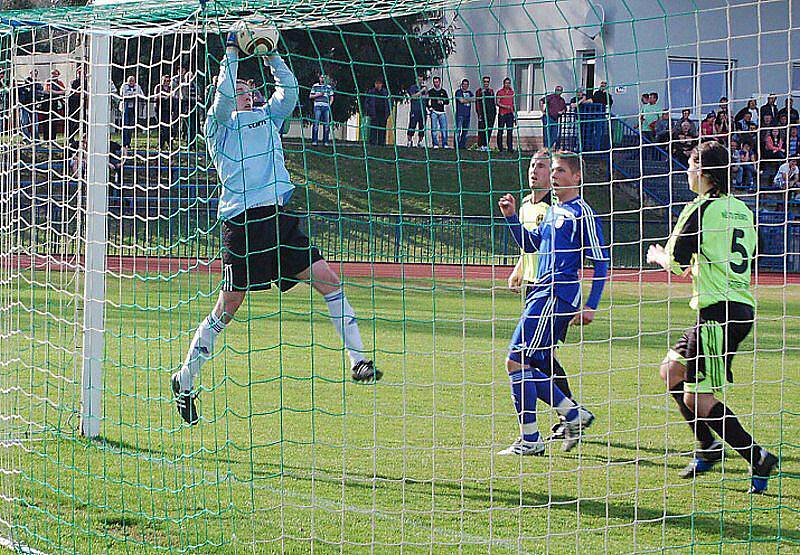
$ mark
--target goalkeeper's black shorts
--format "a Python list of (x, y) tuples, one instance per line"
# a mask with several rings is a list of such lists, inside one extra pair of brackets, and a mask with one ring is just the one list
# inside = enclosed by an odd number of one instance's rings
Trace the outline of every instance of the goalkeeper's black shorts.
[(309, 236), (301, 229), (307, 225), (307, 220), (286, 213), (282, 207), (267, 206), (248, 209), (243, 213), (222, 222), (223, 291), (251, 291), (268, 289), (276, 282), (282, 291), (286, 291), (298, 283), (296, 276), (317, 261), (323, 259), (319, 250), (310, 244)]
[(750, 332), (753, 326), (754, 311), (752, 306), (736, 302), (720, 302), (705, 308), (701, 309), (697, 324), (687, 330), (669, 352), (669, 359), (686, 365), (685, 391), (693, 393), (712, 393), (725, 387), (729, 382), (733, 382), (731, 367), (733, 358), (740, 344)]

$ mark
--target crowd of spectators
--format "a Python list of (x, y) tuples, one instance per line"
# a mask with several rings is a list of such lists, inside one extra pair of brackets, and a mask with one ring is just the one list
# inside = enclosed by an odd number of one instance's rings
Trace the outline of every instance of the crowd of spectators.
[[(110, 106), (114, 125), (121, 130), (122, 155), (126, 156), (138, 125), (147, 133), (157, 132), (159, 148), (170, 150), (180, 138), (192, 143), (197, 135), (197, 89), (194, 78), (187, 68), (182, 67), (173, 75), (163, 74), (150, 95), (144, 91), (134, 75), (129, 75), (118, 87), (113, 81), (109, 83)], [(16, 94), (17, 124), (25, 140), (32, 142), (55, 142), (60, 135), (71, 152), (81, 144), (83, 131), (88, 124), (89, 86), (82, 65), (75, 67), (75, 77), (67, 87), (58, 69), (53, 69), (46, 80), (41, 79), (37, 68), (32, 69), (24, 80), (4, 84), (3, 102), (10, 105), (9, 96), (12, 91)]]
[(771, 94), (759, 109), (756, 99), (750, 99), (731, 118), (728, 98), (721, 97), (716, 107), (705, 114), (699, 124), (693, 120), (689, 109), (684, 109), (680, 118), (673, 121), (669, 110), (664, 110), (658, 102), (658, 96), (655, 92), (642, 95), (639, 122), (642, 135), (647, 141), (669, 149), (673, 161), (686, 167), (690, 152), (700, 141), (715, 140), (730, 146), (733, 169), (734, 187), (754, 187), (760, 174), (762, 183), (790, 191), (790, 197), (795, 196), (798, 183), (795, 169), (800, 152), (800, 116), (794, 107), (792, 98), (787, 98), (779, 108), (777, 95)]

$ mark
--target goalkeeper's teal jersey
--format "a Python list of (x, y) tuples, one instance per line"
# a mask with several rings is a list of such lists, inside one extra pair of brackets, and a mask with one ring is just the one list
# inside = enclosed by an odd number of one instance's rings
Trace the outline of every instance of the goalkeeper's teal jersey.
[(237, 111), (235, 87), (238, 71), (238, 49), (229, 47), (221, 64), (213, 104), (207, 116), (205, 131), (207, 148), (217, 171), (221, 186), (218, 215), (222, 219), (229, 219), (249, 208), (274, 205), (283, 206), (292, 195), (294, 188), (285, 165), (283, 148), (279, 131), (284, 121), (294, 110), (298, 97), (298, 87), (296, 78), (278, 55), (268, 57), (275, 83), (275, 91), (265, 106), (246, 111)]

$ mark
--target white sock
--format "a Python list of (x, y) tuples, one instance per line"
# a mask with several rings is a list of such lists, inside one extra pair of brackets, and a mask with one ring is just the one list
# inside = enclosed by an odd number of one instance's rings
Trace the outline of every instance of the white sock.
[(343, 339), (344, 345), (349, 355), (352, 366), (365, 359), (362, 353), (364, 349), (354, 311), (341, 288), (323, 297), (327, 304), (331, 320), (339, 336)]
[(222, 320), (215, 315), (213, 311), (200, 323), (197, 329), (188, 351), (183, 365), (179, 373), (179, 380), (183, 389), (192, 389), (195, 378), (199, 373), (202, 366), (213, 356), (215, 338), (224, 330), (225, 326)]
[(578, 405), (574, 401), (567, 397), (564, 397), (560, 403), (554, 407), (557, 413), (564, 417), (568, 417), (568, 414), (574, 409), (579, 409)]

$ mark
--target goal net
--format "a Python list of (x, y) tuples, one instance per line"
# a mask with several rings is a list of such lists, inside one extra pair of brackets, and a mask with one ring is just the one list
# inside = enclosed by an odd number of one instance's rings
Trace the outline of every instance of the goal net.
[[(0, 13), (0, 545), (21, 552), (461, 552), (580, 553), (791, 552), (800, 544), (800, 483), (797, 479), (800, 273), (800, 200), (795, 159), (800, 153), (793, 96), (800, 88), (798, 8), (793, 1), (543, 1), (309, 2), (146, 0)], [(578, 154), (583, 222), (595, 214), (599, 229), (579, 255), (585, 305), (599, 269), (586, 254), (597, 241), (610, 258), (607, 282), (592, 324), (570, 326), (548, 362), (560, 361), (575, 404), (595, 417), (568, 453), (548, 435), (564, 423), (545, 401), (518, 420), (519, 384), (507, 370), (508, 347), (535, 276), (508, 283), (521, 251), (497, 206), (502, 195), (531, 195), (530, 160), (541, 146)], [(734, 444), (731, 419), (689, 425), (660, 375), (663, 359), (697, 321), (690, 280), (647, 263), (647, 251), (685, 224), (677, 216), (696, 196), (689, 189), (692, 148), (711, 139), (724, 145), (730, 193), (755, 215), (755, 253), (744, 242), (728, 245), (752, 280), (755, 325), (736, 348), (700, 353), (718, 369), (731, 357), (732, 384), (714, 391), (751, 439), (746, 449), (727, 446), (709, 456), (694, 443), (699, 425)], [(225, 48), (229, 30), (238, 22), (279, 28), (278, 61)], [(521, 434), (532, 437), (534, 419), (545, 450), (538, 457), (498, 455)], [(769, 451), (779, 458), (762, 495), (750, 494), (751, 470)], [(548, 192), (552, 218), (553, 234), (564, 224), (566, 206)], [(336, 274), (304, 272), (317, 258), (306, 237)], [(219, 295), (243, 302), (218, 313), (213, 312)], [(381, 381), (354, 382), (357, 372), (381, 371)], [(185, 420), (190, 401), (199, 411)]]

